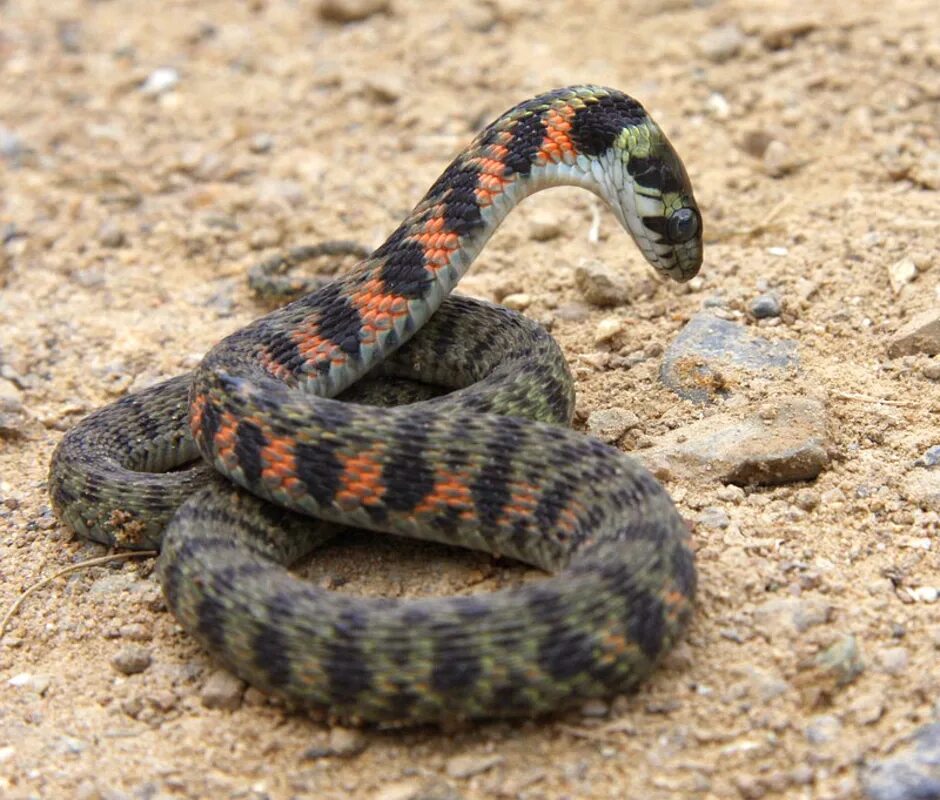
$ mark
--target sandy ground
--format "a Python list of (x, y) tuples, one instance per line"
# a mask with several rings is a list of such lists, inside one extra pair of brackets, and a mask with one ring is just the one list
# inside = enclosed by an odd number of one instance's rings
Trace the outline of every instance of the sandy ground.
[[(657, 380), (660, 349), (707, 300), (769, 338), (797, 341), (803, 373), (788, 389), (826, 404), (832, 462), (814, 483), (744, 490), (675, 475), (666, 484), (694, 526), (701, 590), (697, 616), (687, 639), (638, 694), (554, 719), (423, 730), (349, 732), (283, 710), (255, 692), (206, 688), (215, 667), (166, 612), (148, 561), (98, 567), (60, 579), (27, 600), (0, 643), (0, 794), (5, 797), (474, 798), (857, 797), (863, 763), (883, 757), (938, 714), (938, 500), (911, 487), (915, 460), (938, 441), (939, 369), (925, 353), (889, 358), (886, 344), (908, 318), (940, 303), (938, 88), (940, 11), (928, 0), (792, 3), (464, 0), (402, 0), (373, 14), (362, 0), (363, 21), (333, 22), (316, 2), (174, 0), (152, 16), (134, 2), (0, 0), (0, 375), (6, 422), (0, 437), (0, 608), (44, 575), (105, 551), (74, 538), (53, 519), (46, 491), (46, 465), (60, 434), (85, 413), (139, 386), (190, 368), (212, 342), (261, 313), (244, 284), (246, 268), (283, 246), (340, 237), (378, 244), (479, 126), (519, 100), (554, 86), (586, 81), (616, 86), (639, 97), (672, 138), (692, 176), (709, 233), (702, 277), (685, 288), (656, 281), (609, 213), (602, 213), (599, 242), (588, 241), (596, 200), (573, 189), (543, 193), (512, 214), (464, 283), (464, 291), (491, 299), (524, 292), (528, 313), (551, 324), (578, 376), (580, 418), (612, 405), (634, 410), (642, 422), (619, 442), (624, 449), (649, 446), (668, 431), (718, 410), (679, 400)], [(487, 590), (521, 572), (489, 557), (369, 538), (328, 548), (310, 572), (356, 591), (402, 593)], [(633, 299), (613, 310), (587, 306), (575, 286), (572, 268), (589, 257), (622, 271)], [(865, 669), (844, 687), (813, 664), (816, 655), (853, 636)], [(747, 305), (768, 288), (782, 297), (783, 316), (757, 326)], [(137, 648), (150, 655), (146, 670), (125, 676), (111, 663)], [(595, 327), (614, 315), (627, 332), (612, 344), (595, 344)], [(780, 385), (744, 387), (735, 402), (771, 402)]]

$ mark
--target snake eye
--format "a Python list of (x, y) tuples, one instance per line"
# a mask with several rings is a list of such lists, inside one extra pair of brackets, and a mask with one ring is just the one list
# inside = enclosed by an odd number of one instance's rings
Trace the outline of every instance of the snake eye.
[(699, 217), (695, 210), (688, 208), (681, 208), (672, 214), (668, 222), (668, 236), (670, 243), (679, 244), (687, 242), (694, 238), (699, 232)]

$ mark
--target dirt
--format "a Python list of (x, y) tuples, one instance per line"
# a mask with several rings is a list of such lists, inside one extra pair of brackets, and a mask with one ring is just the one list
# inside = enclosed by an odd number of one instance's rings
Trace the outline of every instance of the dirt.
[[(540, 90), (582, 81), (616, 86), (639, 98), (667, 132), (688, 167), (705, 218), (707, 255), (700, 277), (684, 287), (656, 280), (614, 218), (586, 193), (565, 189), (539, 194), (512, 214), (461, 286), (468, 294), (512, 301), (551, 325), (578, 377), (579, 426), (597, 409), (629, 408), (641, 421), (618, 440), (624, 449), (653, 447), (668, 431), (728, 408), (772, 403), (781, 385), (754, 382), (712, 407), (680, 400), (657, 379), (662, 349), (706, 302), (763, 336), (797, 342), (802, 376), (785, 389), (824, 403), (831, 462), (814, 482), (741, 488), (668, 474), (665, 483), (693, 527), (701, 591), (689, 636), (638, 693), (550, 719), (409, 730), (351, 732), (288, 710), (226, 679), (165, 610), (149, 559), (92, 567), (58, 579), (27, 598), (0, 642), (0, 794), (6, 797), (471, 798), (859, 797), (864, 765), (894, 751), (915, 729), (938, 716), (940, 496), (929, 470), (913, 463), (938, 441), (938, 360), (922, 352), (889, 357), (890, 337), (912, 317), (940, 304), (940, 145), (938, 91), (940, 13), (934, 2), (597, 2), (500, 0), (419, 2), (282, 2), (167, 1), (153, 15), (132, 1), (0, 1), (0, 400), (0, 609), (54, 571), (106, 552), (63, 530), (50, 511), (46, 480), (49, 458), (64, 430), (86, 413), (137, 387), (191, 368), (215, 340), (262, 313), (243, 281), (249, 266), (284, 247), (338, 237), (378, 244), (482, 123)], [(333, 545), (311, 567), (313, 578), (356, 591), (393, 595), (486, 590), (525, 572), (482, 555), (387, 541), (376, 535)], [(574, 283), (575, 266), (595, 258), (624, 275), (630, 301), (602, 309), (586, 303)], [(756, 322), (748, 304), (770, 290), (782, 300), (782, 315)], [(609, 316), (621, 320), (624, 335), (595, 343), (595, 330)], [(818, 660), (832, 646), (835, 672)]]

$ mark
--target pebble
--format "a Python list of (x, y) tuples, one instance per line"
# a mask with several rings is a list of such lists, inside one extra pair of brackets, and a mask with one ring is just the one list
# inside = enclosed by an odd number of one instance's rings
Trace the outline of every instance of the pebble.
[(140, 87), (140, 91), (145, 95), (156, 96), (164, 93), (174, 88), (179, 82), (180, 76), (177, 70), (171, 67), (160, 67), (150, 73)]
[(794, 504), (799, 508), (808, 512), (812, 511), (817, 508), (820, 502), (820, 498), (819, 493), (811, 489), (801, 489), (794, 495)]
[(100, 226), (98, 233), (98, 241), (102, 246), (110, 248), (116, 248), (124, 246), (127, 241), (126, 235), (117, 225), (113, 220), (108, 220)]
[(752, 300), (749, 306), (750, 313), (757, 319), (761, 319), (777, 317), (781, 314), (781, 303), (779, 297), (774, 293), (765, 293)]
[(249, 144), (250, 151), (255, 154), (265, 154), (271, 151), (274, 145), (274, 139), (271, 134), (262, 132), (253, 136)]
[(732, 414), (718, 414), (676, 429), (662, 436), (652, 447), (641, 450), (635, 453), (654, 474), (744, 485), (776, 485), (814, 479), (829, 463), (829, 443), (825, 408), (819, 401), (783, 395), (774, 405), (775, 415), (771, 418), (752, 412), (742, 419)]
[(600, 321), (597, 326), (594, 333), (594, 340), (595, 344), (601, 344), (609, 341), (623, 331), (623, 320), (613, 317), (608, 317)]
[(901, 674), (906, 671), (909, 663), (909, 655), (906, 648), (898, 646), (894, 647), (883, 648), (875, 652), (875, 657), (879, 665), (884, 672), (890, 675), (896, 676)]
[(393, 104), (403, 96), (407, 90), (406, 84), (400, 76), (392, 73), (378, 73), (367, 76), (364, 87), (369, 98), (377, 102), (387, 104)]
[(853, 682), (864, 670), (864, 663), (861, 657), (856, 638), (852, 635), (845, 635), (825, 650), (815, 656), (814, 663), (824, 675), (831, 676), (836, 686), (841, 687)]
[(920, 467), (931, 468), (940, 465), (940, 445), (934, 445), (926, 450), (922, 456), (915, 460), (914, 465)]
[(514, 310), (524, 310), (530, 306), (532, 302), (532, 296), (527, 293), (513, 293), (505, 296), (502, 300), (502, 304), (507, 308)]
[(504, 762), (506, 757), (498, 754), (481, 755), (465, 754), (452, 757), (446, 763), (445, 769), (448, 776), (454, 778), (468, 778), (486, 771)]
[(932, 469), (918, 468), (910, 471), (902, 478), (900, 486), (901, 494), (908, 502), (926, 510), (940, 512), (940, 469)]
[(462, 800), (463, 796), (450, 784), (442, 780), (433, 778), (428, 780), (420, 780), (416, 779), (400, 781), (385, 786), (372, 796), (371, 800)]
[(904, 325), (893, 335), (889, 341), (887, 350), (889, 357), (893, 358), (920, 353), (931, 355), (940, 355), (940, 307), (927, 310), (915, 316)]
[(698, 40), (698, 48), (700, 53), (709, 60), (715, 63), (722, 63), (736, 56), (746, 41), (746, 37), (736, 25), (723, 25), (709, 30)]
[(722, 509), (718, 507), (709, 507), (704, 509), (699, 515), (696, 522), (703, 527), (717, 529), (726, 529), (730, 524), (730, 519), (727, 513)]
[(28, 688), (41, 696), (45, 694), (49, 687), (51, 682), (48, 676), (29, 673), (19, 673), (8, 680), (7, 683), (16, 688)]
[(119, 628), (119, 635), (123, 638), (135, 641), (149, 641), (152, 637), (152, 633), (148, 627), (139, 623), (128, 623)]
[(319, 16), (323, 19), (331, 22), (346, 23), (361, 21), (376, 14), (389, 10), (389, 0), (321, 0), (318, 9)]
[(913, 281), (917, 274), (917, 268), (915, 262), (909, 257), (905, 257), (894, 263), (888, 268), (890, 285), (894, 295), (898, 295), (906, 285)]
[(609, 707), (607, 703), (598, 699), (591, 699), (582, 704), (580, 709), (582, 716), (592, 718), (599, 718), (606, 717), (609, 712)]
[(808, 629), (828, 622), (832, 613), (832, 607), (824, 600), (813, 598), (780, 597), (768, 600), (756, 607), (753, 611), (754, 626), (771, 638), (781, 635), (790, 636), (794, 633), (805, 633)]
[(882, 697), (878, 693), (870, 692), (859, 696), (850, 704), (849, 709), (857, 723), (864, 725), (870, 725), (876, 723), (883, 715), (885, 707)]
[(866, 796), (871, 800), (931, 800), (940, 797), (940, 722), (921, 727), (913, 736), (910, 744), (902, 748), (891, 757), (885, 760), (873, 762), (863, 774), (862, 783)]
[(590, 435), (608, 444), (615, 442), (630, 429), (639, 426), (640, 420), (637, 414), (627, 409), (616, 407), (614, 408), (595, 410), (587, 417), (587, 430)]
[(137, 646), (126, 646), (117, 652), (111, 659), (111, 663), (114, 668), (125, 675), (130, 675), (140, 673), (147, 669), (151, 664), (152, 658), (150, 649)]
[(0, 155), (3, 159), (13, 161), (25, 154), (26, 148), (20, 136), (10, 129), (0, 125)]
[(922, 372), (923, 376), (929, 380), (933, 380), (935, 381), (940, 380), (940, 361), (932, 361), (923, 367)]
[(707, 403), (730, 394), (735, 372), (748, 374), (763, 373), (769, 370), (796, 369), (799, 364), (795, 341), (773, 341), (753, 335), (741, 325), (718, 317), (708, 311), (702, 311), (693, 316), (669, 345), (663, 358), (660, 370), (660, 380), (681, 397), (696, 403)]
[(205, 708), (232, 711), (236, 710), (241, 706), (246, 683), (226, 670), (219, 669), (214, 671), (209, 675), (200, 692), (200, 701)]
[(775, 178), (782, 177), (795, 171), (799, 165), (799, 161), (793, 150), (784, 142), (774, 139), (769, 142), (762, 156), (763, 168), (766, 174)]
[(368, 741), (364, 735), (358, 731), (337, 726), (331, 729), (327, 741), (313, 745), (305, 750), (302, 755), (303, 760), (313, 760), (326, 757), (352, 757), (364, 751), (368, 745)]
[(842, 723), (836, 716), (829, 714), (815, 716), (806, 728), (805, 733), (807, 740), (812, 744), (816, 745), (829, 743), (837, 739), (842, 731)]
[(562, 233), (563, 229), (562, 225), (556, 214), (550, 214), (546, 212), (541, 212), (534, 215), (530, 223), (529, 231), (531, 240), (542, 242), (549, 241), (559, 237)]
[(628, 287), (628, 282), (625, 275), (621, 272), (596, 259), (585, 259), (576, 267), (574, 277), (576, 286), (586, 301), (596, 306), (605, 307), (617, 306), (625, 303), (629, 300)]

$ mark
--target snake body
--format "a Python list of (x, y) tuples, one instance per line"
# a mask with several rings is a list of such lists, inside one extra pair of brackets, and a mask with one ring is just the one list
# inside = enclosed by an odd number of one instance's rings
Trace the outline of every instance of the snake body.
[[(527, 194), (558, 183), (585, 186), (605, 200), (657, 271), (681, 281), (694, 276), (702, 260), (701, 222), (686, 172), (663, 133), (636, 101), (615, 90), (580, 85), (550, 92), (518, 104), (492, 123), (455, 159), (386, 242), (344, 276), (239, 330), (216, 345), (194, 372), (127, 397), (89, 416), (64, 437), (53, 458), (49, 487), (58, 515), (78, 533), (114, 546), (161, 547), (158, 570), (168, 605), (184, 628), (234, 672), (265, 691), (350, 719), (409, 721), (536, 714), (631, 688), (645, 676), (687, 625), (696, 587), (687, 529), (664, 490), (635, 460), (569, 428), (575, 400), (571, 377), (558, 346), (540, 326), (507, 309), (449, 294), (501, 220)], [(519, 559), (554, 573), (543, 580), (484, 595), (398, 599), (352, 597), (312, 586), (284, 568), (334, 533), (337, 525), (349, 525), (474, 548)], [(407, 404), (387, 407), (389, 383), (407, 392)]]

